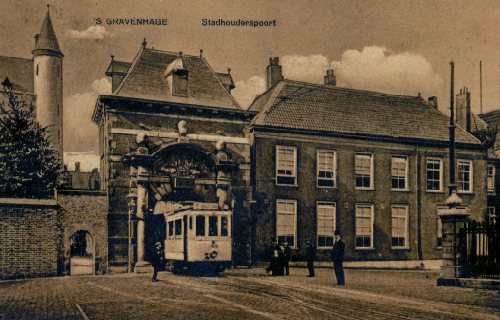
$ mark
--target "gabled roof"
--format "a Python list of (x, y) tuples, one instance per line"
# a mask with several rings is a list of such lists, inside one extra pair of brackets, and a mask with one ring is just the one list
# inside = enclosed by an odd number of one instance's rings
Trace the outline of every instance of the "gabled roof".
[(35, 36), (35, 47), (33, 51), (33, 55), (42, 54), (50, 54), (63, 57), (63, 55), (60, 49), (58, 42), (50, 17), (49, 11), (48, 9), (46, 15), (41, 27), (40, 33)]
[(0, 82), (4, 81), (7, 76), (13, 84), (13, 90), (17, 91), (33, 93), (34, 91), (33, 60), (29, 59), (13, 57), (0, 56)]
[(153, 100), (206, 106), (229, 109), (241, 109), (238, 104), (231, 95), (227, 92), (219, 78), (211, 68), (203, 57), (187, 55), (182, 55), (183, 67), (189, 71), (188, 89), (188, 93), (187, 97), (177, 96), (173, 96), (170, 92), (165, 76), (165, 72), (168, 66), (174, 61), (179, 58), (179, 54), (147, 48), (143, 47), (131, 65), (126, 76), (120, 85), (113, 94), (119, 96), (130, 97)]
[[(366, 91), (319, 85), (295, 81), (285, 80), (278, 83), (256, 99), (248, 110), (261, 111), (252, 121), (251, 126), (297, 130), (307, 130), (319, 132), (378, 137), (416, 139), (435, 140), (444, 142), (449, 140), (449, 118), (420, 97), (414, 96), (392, 95)], [(456, 142), (461, 143), (480, 145), (479, 141), (472, 135), (457, 127), (456, 134)]]

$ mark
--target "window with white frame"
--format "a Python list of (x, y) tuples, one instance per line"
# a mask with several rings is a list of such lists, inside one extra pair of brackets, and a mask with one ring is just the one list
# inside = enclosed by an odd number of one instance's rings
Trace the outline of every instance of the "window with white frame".
[(443, 185), (442, 181), (443, 179), (442, 160), (435, 158), (428, 158), (426, 162), (426, 179), (427, 185), (426, 189), (429, 191), (442, 191)]
[(296, 148), (294, 147), (276, 146), (276, 184), (281, 185), (296, 185)]
[(291, 247), (295, 247), (296, 231), (296, 225), (297, 203), (295, 200), (277, 200), (276, 205), (276, 234), (279, 242), (287, 241)]
[(392, 156), (391, 161), (391, 190), (408, 190), (408, 158), (405, 156)]
[(457, 171), (458, 175), (457, 180), (458, 192), (473, 192), (473, 165), (471, 160), (457, 160)]
[(392, 248), (408, 248), (408, 205), (393, 205), (391, 209), (392, 217)]
[(327, 247), (333, 247), (333, 232), (336, 226), (336, 203), (319, 202), (317, 204), (317, 244), (318, 248)]
[(369, 154), (355, 154), (355, 187), (358, 189), (373, 189), (373, 155)]
[(487, 191), (495, 191), (495, 166), (493, 165), (488, 165), (487, 168)]
[(317, 187), (336, 187), (336, 151), (321, 150), (317, 150)]
[(367, 204), (355, 204), (355, 245), (356, 249), (368, 249), (373, 248), (373, 226), (374, 206)]

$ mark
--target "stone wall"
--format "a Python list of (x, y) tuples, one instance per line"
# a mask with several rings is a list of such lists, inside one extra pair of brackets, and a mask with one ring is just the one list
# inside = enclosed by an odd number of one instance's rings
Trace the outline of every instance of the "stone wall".
[(61, 267), (60, 253), (62, 248), (61, 241), (60, 222), (58, 217), (56, 200), (20, 199), (0, 198), (0, 279), (52, 276), (60, 275)]
[(107, 272), (108, 258), (108, 229), (107, 214), (108, 210), (106, 193), (97, 191), (59, 191), (58, 198), (59, 209), (61, 213), (64, 251), (63, 252), (64, 262), (63, 275), (71, 275), (70, 264), (70, 240), (74, 233), (80, 230), (87, 231), (91, 236), (94, 242), (95, 246), (94, 250), (95, 254), (95, 274), (103, 274)]

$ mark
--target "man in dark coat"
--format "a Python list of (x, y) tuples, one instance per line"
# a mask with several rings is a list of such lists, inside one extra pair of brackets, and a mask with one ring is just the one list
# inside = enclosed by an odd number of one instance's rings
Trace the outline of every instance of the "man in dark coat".
[(150, 261), (154, 269), (152, 278), (152, 282), (156, 282), (158, 281), (157, 276), (159, 270), (164, 259), (164, 255), (161, 244), (160, 242), (156, 242), (154, 250), (151, 261)]
[(285, 275), (289, 275), (289, 263), (291, 259), (291, 253), (292, 255), (291, 248), (286, 240), (283, 242), (284, 252), (284, 269)]
[(341, 238), (341, 234), (339, 230), (335, 230), (334, 233), (335, 242), (333, 247), (332, 254), (333, 267), (336, 275), (337, 285), (344, 285), (345, 283), (343, 264), (345, 249), (345, 245)]
[(308, 277), (315, 277), (314, 262), (316, 258), (316, 249), (315, 247), (310, 240), (307, 240), (306, 255), (307, 266), (309, 273)]
[(279, 254), (279, 248), (278, 243), (275, 239), (271, 239), (271, 244), (268, 249), (269, 267), (265, 269), (268, 273), (270, 270), (273, 276), (277, 276), (279, 271), (279, 260), (278, 262)]

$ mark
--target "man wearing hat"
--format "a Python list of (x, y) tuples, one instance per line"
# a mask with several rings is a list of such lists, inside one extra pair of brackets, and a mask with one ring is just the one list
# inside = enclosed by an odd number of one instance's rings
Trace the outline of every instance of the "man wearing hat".
[(151, 263), (154, 269), (152, 278), (152, 282), (156, 282), (158, 281), (157, 276), (159, 270), (164, 259), (164, 256), (161, 244), (161, 242), (156, 242), (154, 246), (154, 251), (152, 256)]
[(345, 283), (343, 264), (345, 248), (345, 245), (341, 238), (341, 234), (339, 230), (335, 230), (334, 233), (335, 242), (333, 246), (332, 255), (333, 267), (336, 275), (337, 285), (343, 286)]
[(311, 240), (307, 240), (306, 245), (306, 256), (307, 266), (309, 273), (308, 277), (315, 277), (314, 262), (314, 261), (316, 257), (316, 249)]

